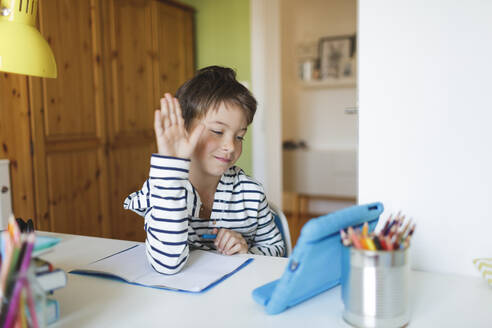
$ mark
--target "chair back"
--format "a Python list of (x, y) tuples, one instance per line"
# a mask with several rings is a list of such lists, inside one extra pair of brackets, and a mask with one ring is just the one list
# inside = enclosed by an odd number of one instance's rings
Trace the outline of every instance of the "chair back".
[(273, 204), (269, 203), (269, 206), (272, 211), (272, 214), (274, 218), (274, 221), (281, 234), (285, 244), (286, 252), (283, 257), (289, 257), (292, 251), (292, 245), (291, 241), (290, 232), (287, 219), (283, 213), (278, 207)]

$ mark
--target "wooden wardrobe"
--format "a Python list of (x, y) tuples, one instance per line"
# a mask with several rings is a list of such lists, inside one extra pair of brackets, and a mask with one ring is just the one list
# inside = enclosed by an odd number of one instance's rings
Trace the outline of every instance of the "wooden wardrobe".
[(143, 218), (123, 209), (123, 201), (128, 194), (139, 189), (148, 176), (150, 156), (155, 150), (153, 127), (153, 112), (159, 105), (159, 98), (166, 92), (175, 93), (178, 87), (194, 74), (193, 8), (173, 1), (143, 0), (40, 0), (39, 5), (39, 29), (52, 47), (58, 65), (58, 79), (44, 79), (0, 72), (0, 157), (10, 159), (13, 210), (17, 217), (34, 218), (37, 230), (144, 241)]

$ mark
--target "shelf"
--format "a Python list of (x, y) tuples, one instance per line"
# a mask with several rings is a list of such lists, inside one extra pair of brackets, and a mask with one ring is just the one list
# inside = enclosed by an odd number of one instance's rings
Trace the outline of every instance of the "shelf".
[(306, 89), (327, 88), (355, 88), (356, 86), (356, 80), (354, 79), (340, 79), (336, 80), (332, 79), (334, 80), (319, 80), (305, 81), (301, 81), (299, 82), (301, 87)]

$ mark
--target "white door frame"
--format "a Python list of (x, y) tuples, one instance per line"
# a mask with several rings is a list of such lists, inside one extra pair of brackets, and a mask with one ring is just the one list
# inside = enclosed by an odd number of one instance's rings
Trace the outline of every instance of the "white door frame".
[(250, 0), (251, 45), (251, 74), (252, 90), (258, 102), (258, 107), (252, 128), (252, 144), (253, 174), (255, 178), (263, 184), (269, 201), (282, 208), (282, 144), (281, 83), (280, 0)]

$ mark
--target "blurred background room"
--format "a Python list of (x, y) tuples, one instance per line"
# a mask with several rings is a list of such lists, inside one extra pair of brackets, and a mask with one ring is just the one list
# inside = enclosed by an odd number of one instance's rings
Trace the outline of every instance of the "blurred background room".
[(184, 0), (180, 1), (146, 0), (40, 0), (37, 26), (53, 51), (58, 67), (58, 78), (50, 79), (0, 72), (0, 159), (6, 160), (1, 167), (4, 178), (3, 209), (10, 212), (9, 203), (17, 217), (34, 218), (38, 230), (144, 241), (143, 222), (133, 213), (123, 210), (122, 203), (127, 194), (139, 189), (148, 174), (149, 156), (155, 149), (153, 130), (153, 111), (159, 104), (159, 97), (166, 91), (173, 92), (198, 69), (212, 64), (235, 68), (239, 80), (252, 90), (259, 102), (258, 114), (247, 135), (242, 156), (238, 163), (246, 172), (264, 184), (269, 200), (284, 210), (288, 218), (293, 242), (297, 239), (301, 227), (308, 219), (356, 203), (357, 167), (356, 2), (341, 0), (270, 1), (252, 0)]

